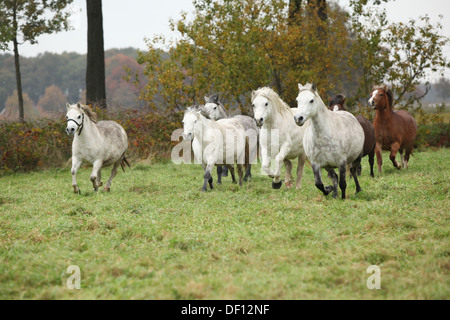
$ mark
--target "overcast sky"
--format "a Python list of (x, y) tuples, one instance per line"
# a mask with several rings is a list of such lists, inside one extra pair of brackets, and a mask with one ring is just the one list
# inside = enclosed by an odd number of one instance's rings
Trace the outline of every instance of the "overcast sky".
[[(103, 7), (104, 43), (105, 49), (132, 47), (145, 49), (144, 37), (151, 38), (159, 33), (175, 39), (176, 34), (171, 32), (169, 26), (169, 19), (179, 20), (181, 11), (193, 12), (192, 0), (103, 0)], [(71, 19), (71, 24), (74, 30), (50, 35), (45, 35), (38, 38), (38, 44), (32, 45), (26, 43), (20, 46), (19, 51), (22, 56), (33, 57), (40, 53), (49, 52), (61, 53), (65, 52), (87, 53), (87, 37), (86, 0), (75, 0), (71, 8), (73, 12)], [(429, 15), (433, 23), (437, 22), (439, 14), (445, 16), (441, 21), (444, 27), (442, 34), (450, 38), (450, 0), (395, 0), (387, 5), (388, 18), (393, 21), (401, 21), (406, 22), (410, 18), (416, 18), (425, 14)], [(446, 46), (444, 52), (450, 61), (450, 46)], [(349, 0), (338, 0), (341, 5), (348, 7)], [(445, 74), (450, 78), (450, 70)], [(438, 76), (433, 76), (434, 81)]]

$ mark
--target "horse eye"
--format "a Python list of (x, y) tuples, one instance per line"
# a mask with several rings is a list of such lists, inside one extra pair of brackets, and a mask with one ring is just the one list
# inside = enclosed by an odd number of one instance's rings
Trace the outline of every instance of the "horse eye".
[(384, 94), (380, 94), (380, 96), (384, 96)]
[(255, 106), (256, 105), (252, 104), (252, 107), (255, 108)]
[(268, 106), (268, 102), (267, 103), (266, 101), (265, 106)]
[(311, 105), (314, 101), (314, 99), (310, 100), (310, 101)]
[(214, 110), (218, 109), (216, 108), (218, 107), (214, 107)]
[(80, 115), (76, 118), (80, 119), (81, 117), (81, 115)]

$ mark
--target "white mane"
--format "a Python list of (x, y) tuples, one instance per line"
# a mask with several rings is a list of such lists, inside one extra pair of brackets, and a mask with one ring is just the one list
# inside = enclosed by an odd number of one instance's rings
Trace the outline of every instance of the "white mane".
[(293, 117), (293, 114), (290, 107), (284, 102), (274, 90), (269, 87), (262, 87), (257, 90), (252, 92), (252, 101), (258, 96), (262, 96), (269, 100), (275, 107), (276, 111), (282, 115), (283, 116)]

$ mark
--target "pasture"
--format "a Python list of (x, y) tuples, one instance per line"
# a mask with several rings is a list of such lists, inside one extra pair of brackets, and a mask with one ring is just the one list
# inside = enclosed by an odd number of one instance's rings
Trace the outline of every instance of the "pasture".
[[(409, 163), (409, 169), (397, 171), (389, 160), (388, 153), (383, 153), (382, 175), (370, 179), (367, 157), (362, 159), (362, 175), (359, 179), (363, 191), (356, 195), (353, 179), (348, 179), (347, 200), (324, 197), (314, 185), (314, 178), (310, 165), (306, 164), (301, 190), (282, 188), (278, 191), (271, 188), (271, 178), (261, 175), (260, 164), (252, 166), (253, 180), (240, 187), (231, 183), (231, 177), (223, 178), (223, 185), (215, 185), (214, 191), (202, 192), (203, 171), (199, 165), (176, 165), (170, 162), (151, 164), (131, 164), (132, 169), (117, 174), (109, 192), (94, 192), (89, 177), (92, 168), (80, 168), (77, 179), (82, 195), (73, 194), (71, 182), (70, 168), (0, 176), (0, 299), (427, 299), (450, 299), (449, 187), (450, 149), (440, 149), (436, 151), (415, 152)], [(66, 285), (69, 265), (78, 265), (81, 270), (81, 290), (69, 290)], [(378, 265), (381, 270), (381, 290), (369, 290), (366, 285), (369, 265)], [(323, 171), (325, 184), (331, 182)], [(107, 177), (109, 168), (102, 172)]]

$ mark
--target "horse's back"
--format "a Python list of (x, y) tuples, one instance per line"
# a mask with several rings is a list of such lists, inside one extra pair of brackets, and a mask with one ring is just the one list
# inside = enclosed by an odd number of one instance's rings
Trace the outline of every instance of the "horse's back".
[(376, 141), (375, 138), (375, 132), (374, 128), (372, 124), (369, 120), (364, 117), (360, 115), (357, 115), (356, 118), (360, 124), (363, 129), (364, 133), (365, 140), (364, 141), (363, 156), (365, 156), (371, 153), (374, 149)]
[(357, 159), (362, 154), (365, 139), (363, 128), (355, 117), (350, 113), (342, 110), (334, 112), (327, 109), (325, 116), (328, 120), (326, 123), (328, 133), (320, 132), (316, 133), (314, 127), (311, 124), (304, 139), (305, 150), (309, 159), (313, 162), (317, 163), (324, 167), (338, 167), (344, 161), (350, 163)]
[(127, 135), (124, 129), (121, 125), (114, 121), (107, 120), (97, 122), (97, 127), (100, 132), (103, 136), (107, 143), (115, 147), (119, 150), (123, 150), (122, 153), (127, 149), (128, 145), (128, 140)]

